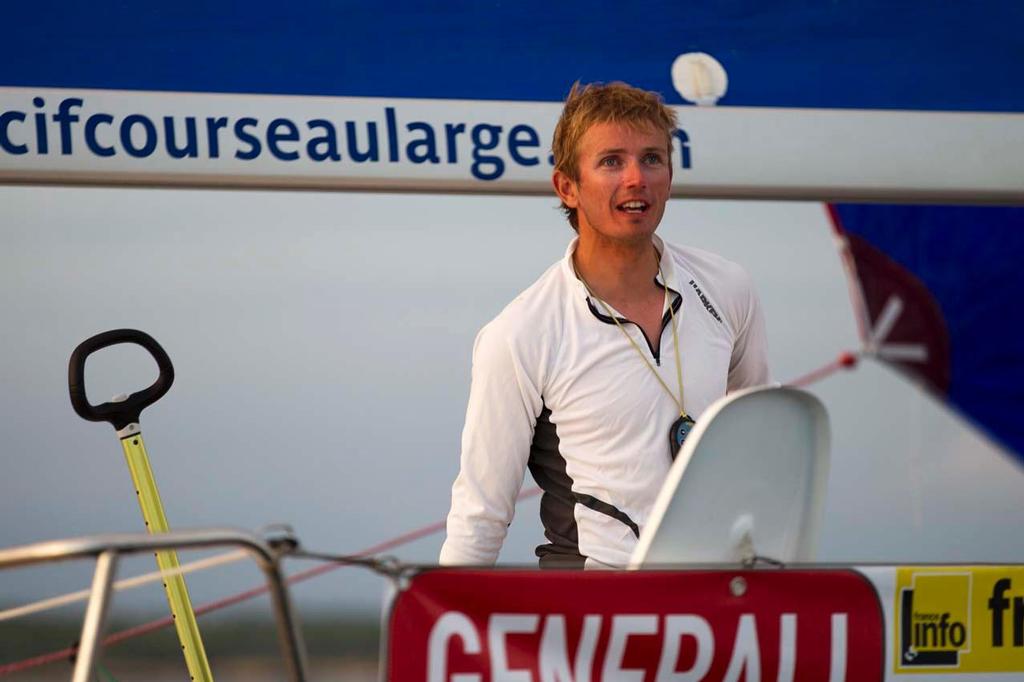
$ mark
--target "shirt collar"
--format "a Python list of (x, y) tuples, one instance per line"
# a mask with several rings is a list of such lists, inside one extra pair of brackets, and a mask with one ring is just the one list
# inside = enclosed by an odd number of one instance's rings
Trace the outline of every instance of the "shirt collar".
[[(652, 240), (660, 256), (659, 266), (660, 272), (657, 278), (660, 283), (672, 290), (677, 292), (681, 291), (678, 279), (678, 271), (675, 260), (668, 252), (668, 248), (661, 238), (654, 234)], [(663, 275), (664, 281), (660, 280)]]
[(573, 261), (573, 256), (578, 245), (578, 236), (572, 239), (568, 246), (564, 257), (561, 266), (563, 274), (566, 279), (582, 297), (586, 298), (588, 295), (587, 289), (581, 280), (577, 277)]
[[(652, 243), (660, 255), (660, 275), (656, 275), (656, 280), (663, 285), (667, 285), (672, 291), (681, 292), (678, 280), (678, 273), (674, 260), (671, 256), (663, 240), (658, 235), (652, 235)], [(588, 295), (586, 287), (576, 274), (573, 262), (573, 256), (578, 245), (578, 236), (572, 239), (567, 248), (562, 264), (563, 274), (567, 279), (585, 299)], [(660, 278), (664, 275), (664, 281)]]

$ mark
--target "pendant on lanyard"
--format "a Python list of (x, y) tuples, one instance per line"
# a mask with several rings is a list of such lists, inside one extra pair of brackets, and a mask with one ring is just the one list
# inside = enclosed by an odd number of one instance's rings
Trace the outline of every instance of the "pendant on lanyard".
[(665, 301), (662, 308), (668, 307), (671, 319), (678, 386), (678, 398), (673, 393), (647, 358), (643, 351), (622, 325), (618, 318), (604, 301), (596, 296), (577, 270), (576, 275), (584, 285), (589, 295), (599, 303), (637, 352), (663, 388), (676, 404), (679, 409), (679, 416), (670, 427), (669, 434), (670, 458), (674, 460), (695, 423), (693, 419), (686, 413), (683, 404), (683, 389), (679, 345), (673, 306), (668, 303), (668, 287), (660, 267), (660, 256), (659, 254), (658, 272), (663, 284), (665, 295)]

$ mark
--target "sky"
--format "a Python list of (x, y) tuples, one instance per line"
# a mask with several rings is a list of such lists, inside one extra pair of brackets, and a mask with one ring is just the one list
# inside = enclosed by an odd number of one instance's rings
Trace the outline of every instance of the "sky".
[[(445, 518), (457, 467), (474, 337), (478, 329), (562, 255), (572, 234), (550, 197), (30, 187), (0, 188), (0, 547), (87, 534), (144, 530), (119, 442), (110, 426), (77, 418), (67, 398), (67, 361), (74, 346), (95, 333), (124, 326), (145, 330), (161, 343), (175, 364), (176, 381), (168, 394), (142, 414), (142, 430), (170, 524), (175, 528), (225, 526), (257, 529), (269, 523), (289, 523), (309, 550), (344, 553), (358, 550)], [(826, 562), (1024, 562), (1023, 470), (965, 421), (883, 366), (866, 361), (809, 387), (829, 409), (832, 433), (831, 470), (818, 558)], [(823, 205), (813, 202), (671, 201), (659, 234), (668, 240), (712, 250), (741, 264), (751, 273), (765, 308), (774, 378), (789, 381), (859, 347), (845, 279)], [(385, 581), (363, 569), (344, 569), (296, 586), (294, 595), (302, 612), (375, 613), (381, 604)], [(87, 387), (93, 404), (150, 385), (156, 367), (140, 348), (123, 346), (99, 352), (87, 363)], [(11, 605), (86, 587), (91, 567), (79, 564), (0, 572), (0, 604)], [(533, 548), (543, 542), (535, 498), (520, 505), (499, 562), (534, 566)], [(188, 583), (196, 604), (247, 589), (261, 578), (248, 564), (191, 576)], [(434, 563), (443, 538), (440, 533), (392, 551), (403, 562)], [(117, 597), (116, 608), (159, 612), (165, 606), (158, 586)], [(124, 562), (122, 577), (152, 570), (150, 557)], [(309, 566), (292, 560), (289, 572)]]

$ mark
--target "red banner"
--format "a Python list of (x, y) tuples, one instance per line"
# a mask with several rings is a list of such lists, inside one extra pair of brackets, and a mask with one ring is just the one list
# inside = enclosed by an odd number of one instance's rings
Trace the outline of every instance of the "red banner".
[(768, 680), (780, 682), (829, 682), (882, 680), (884, 619), (874, 588), (861, 574), (847, 570), (665, 571), (633, 572), (436, 569), (420, 573), (396, 597), (390, 619), (387, 647), (387, 679), (394, 682), (673, 682), (704, 680)]

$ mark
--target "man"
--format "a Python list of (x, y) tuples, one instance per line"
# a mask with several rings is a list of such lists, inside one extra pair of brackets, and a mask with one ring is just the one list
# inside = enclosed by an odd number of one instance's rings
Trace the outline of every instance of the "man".
[(669, 197), (672, 175), (671, 144), (676, 118), (656, 94), (615, 83), (572, 88), (555, 131), (553, 184), (572, 227), (578, 232), (564, 257), (479, 332), (474, 349), (471, 393), (462, 441), (461, 470), (455, 482), (441, 564), (492, 564), (498, 556), (527, 465), (543, 491), (541, 515), (548, 544), (537, 548), (541, 566), (612, 567), (625, 566), (679, 446), (693, 420), (712, 402), (732, 389), (768, 383), (764, 323), (749, 279), (738, 266), (707, 252), (665, 244), (655, 234)]

